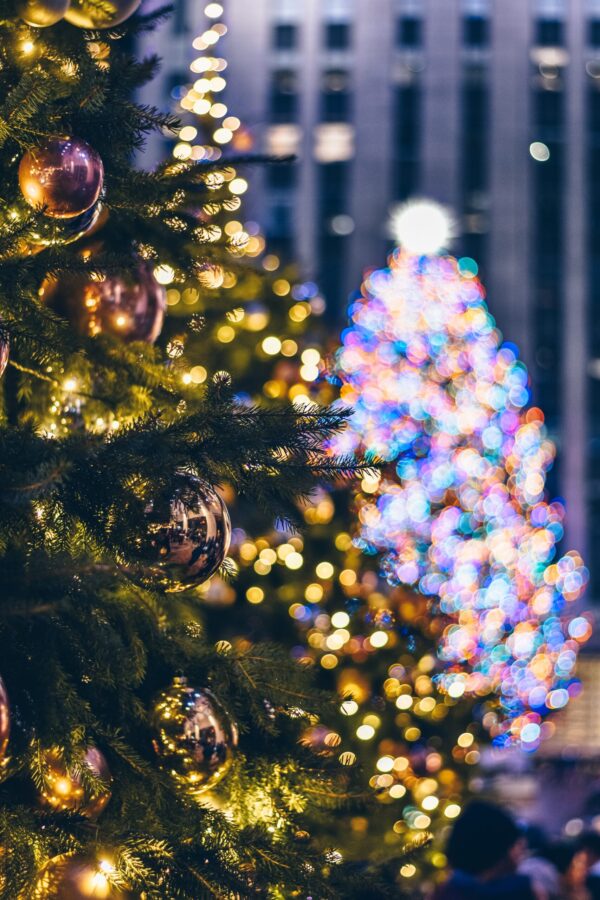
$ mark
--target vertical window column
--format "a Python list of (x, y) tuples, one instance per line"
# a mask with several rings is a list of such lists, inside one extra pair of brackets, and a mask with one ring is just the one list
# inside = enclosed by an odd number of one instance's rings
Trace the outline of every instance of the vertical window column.
[(349, 181), (351, 162), (318, 163), (318, 188), (319, 256), (318, 281), (328, 301), (328, 309), (333, 318), (343, 306), (344, 298), (340, 296), (340, 287), (344, 282), (346, 259), (347, 236), (342, 228), (337, 227), (336, 222), (342, 224), (348, 215)]
[(415, 76), (408, 85), (398, 86), (395, 91), (392, 157), (392, 187), (395, 200), (402, 201), (417, 193), (419, 189), (419, 168), (421, 137), (420, 124), (421, 120), (422, 98), (419, 82)]
[[(588, 391), (588, 408), (587, 413), (589, 442), (588, 475), (590, 488), (588, 501), (589, 547), (595, 548), (600, 540), (600, 317), (596, 314), (600, 307), (600, 233), (597, 224), (600, 213), (600, 79), (591, 78), (587, 99), (587, 152), (586, 169), (588, 193), (588, 257), (589, 261), (588, 280), (588, 341), (589, 374)], [(596, 566), (591, 566), (591, 597), (600, 597), (600, 569)]]
[(564, 95), (559, 86), (536, 88), (533, 97), (533, 141), (531, 146), (533, 202), (533, 308), (536, 355), (535, 400), (544, 411), (550, 432), (559, 432), (560, 413), (560, 367), (562, 336), (563, 266), (564, 148)]
[(464, 231), (462, 243), (465, 255), (472, 257), (481, 268), (485, 269), (485, 261), (489, 180), (489, 118), (490, 96), (488, 70), (485, 64), (465, 65), (461, 102), (462, 111), (461, 146), (460, 153), (462, 170), (461, 175), (462, 210), (464, 222)]

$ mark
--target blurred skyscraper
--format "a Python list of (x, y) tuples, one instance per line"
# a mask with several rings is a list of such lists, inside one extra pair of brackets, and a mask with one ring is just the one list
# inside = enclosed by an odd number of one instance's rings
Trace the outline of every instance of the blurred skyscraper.
[(387, 222), (393, 206), (413, 196), (430, 196), (448, 205), (456, 216), (455, 254), (476, 259), (488, 291), (489, 304), (506, 338), (518, 345), (532, 373), (534, 401), (543, 409), (560, 454), (553, 489), (566, 497), (568, 505), (567, 543), (586, 553), (594, 577), (592, 594), (600, 597), (600, 566), (594, 567), (594, 548), (600, 545), (600, 230), (595, 226), (600, 217), (600, 0), (251, 0), (223, 0), (219, 3), (177, 0), (175, 20), (152, 38), (166, 63), (163, 97), (151, 99), (164, 105), (168, 94), (198, 76), (190, 74), (193, 38), (211, 27), (211, 14), (224, 6), (228, 68), (224, 101), (246, 130), (238, 147), (278, 155), (297, 154), (298, 164), (260, 168), (253, 172), (250, 208), (276, 249), (295, 258), (317, 279), (328, 300), (332, 318), (341, 318), (349, 295), (359, 285), (363, 268), (381, 265), (391, 245)]

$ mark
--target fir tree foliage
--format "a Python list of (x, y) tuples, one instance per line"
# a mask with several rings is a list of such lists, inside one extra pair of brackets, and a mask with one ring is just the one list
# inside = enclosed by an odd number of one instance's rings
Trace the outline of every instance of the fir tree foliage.
[[(128, 51), (127, 35), (153, 26), (157, 17), (140, 15), (113, 29), (90, 33), (64, 22), (40, 30), (24, 24), (16, 2), (3, 0), (0, 7), (0, 320), (10, 343), (10, 362), (4, 375), (0, 447), (0, 672), (12, 704), (9, 754), (0, 775), (0, 895), (10, 899), (38, 896), (40, 875), (48, 861), (64, 854), (82, 854), (115, 897), (119, 890), (144, 898), (291, 896), (350, 897), (345, 868), (304, 840), (301, 824), (304, 813), (350, 801), (356, 792), (337, 764), (296, 744), (307, 723), (328, 712), (329, 700), (314, 690), (306, 671), (272, 643), (239, 647), (207, 640), (200, 617), (179, 614), (174, 600), (148, 579), (135, 578), (136, 548), (146, 532), (145, 511), (152, 498), (175, 487), (180, 471), (195, 472), (208, 486), (229, 485), (270, 516), (294, 521), (298, 501), (318, 482), (353, 473), (358, 466), (323, 453), (321, 444), (344, 424), (346, 413), (309, 403), (254, 406), (237, 400), (228, 376), (218, 373), (203, 388), (182, 378), (183, 329), (153, 345), (123, 342), (109, 335), (83, 336), (38, 298), (46, 278), (133, 276), (141, 258), (176, 283), (195, 276), (201, 294), (203, 274), (228, 255), (222, 231), (209, 220), (211, 212), (237, 206), (218, 167), (177, 161), (146, 172), (130, 162), (150, 131), (178, 127), (170, 115), (133, 103), (132, 94), (157, 71), (157, 59), (135, 60)], [(179, 672), (195, 685), (210, 687), (241, 728), (240, 748), (231, 771), (216, 791), (193, 800), (160, 768), (152, 746), (151, 714), (155, 696)], [(68, 245), (58, 231), (41, 247), (38, 234), (49, 232), (47, 210), (27, 207), (19, 190), (18, 167), (24, 152), (65, 133), (84, 140), (100, 154), (106, 175), (102, 204), (108, 216), (100, 232)], [(39, 803), (47, 776), (44, 750), (55, 747), (89, 792), (103, 786), (81, 760), (90, 746), (102, 750), (112, 775), (110, 802), (96, 823), (77, 812), (55, 812)]]

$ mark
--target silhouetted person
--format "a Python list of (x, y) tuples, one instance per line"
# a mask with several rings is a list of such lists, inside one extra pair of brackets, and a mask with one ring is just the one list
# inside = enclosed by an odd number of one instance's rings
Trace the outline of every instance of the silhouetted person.
[(447, 882), (438, 888), (433, 900), (543, 900), (544, 894), (534, 891), (528, 877), (517, 873), (517, 867), (523, 854), (524, 842), (516, 824), (510, 815), (495, 805), (477, 800), (468, 805), (455, 823), (446, 848), (446, 853), (452, 872)]
[(590, 900), (600, 900), (600, 834), (592, 831), (583, 834), (579, 839), (574, 858), (574, 865), (581, 873)]

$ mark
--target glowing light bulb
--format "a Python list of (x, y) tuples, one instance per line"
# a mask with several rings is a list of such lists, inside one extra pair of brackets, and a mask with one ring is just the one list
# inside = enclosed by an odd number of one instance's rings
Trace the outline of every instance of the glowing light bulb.
[(399, 245), (409, 254), (420, 256), (425, 256), (435, 255), (448, 247), (454, 236), (454, 223), (447, 209), (432, 200), (422, 199), (407, 202), (396, 208), (392, 213), (390, 223), (390, 232)]

